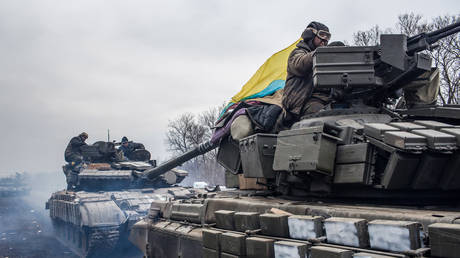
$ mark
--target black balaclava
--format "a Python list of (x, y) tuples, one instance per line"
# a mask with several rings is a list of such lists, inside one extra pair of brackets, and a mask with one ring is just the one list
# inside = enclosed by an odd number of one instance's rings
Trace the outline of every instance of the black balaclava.
[[(314, 21), (310, 23), (304, 31), (301, 36), (303, 40), (302, 41), (306, 44), (307, 44), (310, 49), (312, 51), (316, 49), (316, 48), (313, 43), (313, 39), (315, 38), (315, 34), (309, 29), (307, 28), (313, 28), (317, 30), (321, 30), (328, 31), (329, 33), (329, 28), (325, 25), (319, 22), (316, 22)], [(300, 41), (299, 45), (301, 43)]]

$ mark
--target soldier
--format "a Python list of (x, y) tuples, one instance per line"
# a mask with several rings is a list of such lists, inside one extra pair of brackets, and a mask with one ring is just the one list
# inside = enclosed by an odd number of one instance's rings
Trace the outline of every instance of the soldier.
[(123, 152), (124, 157), (127, 159), (132, 159), (132, 154), (133, 154), (135, 150), (144, 149), (145, 149), (144, 145), (140, 143), (130, 142), (126, 136), (124, 136), (121, 141), (122, 145), (118, 148)]
[(83, 157), (81, 151), (81, 146), (88, 145), (85, 142), (89, 135), (85, 132), (83, 132), (77, 136), (72, 138), (68, 144), (65, 150), (65, 160), (71, 164), (69, 165), (76, 166), (81, 163), (82, 163), (83, 159)]
[(329, 92), (322, 92), (317, 89), (313, 89), (312, 75), (313, 55), (316, 48), (322, 46), (326, 46), (331, 37), (327, 26), (318, 22), (311, 22), (302, 34), (302, 40), (298, 43), (296, 48), (292, 51), (288, 59), (287, 74), (282, 103), (285, 112), (283, 124), (289, 125), (300, 119), (303, 115), (317, 112), (329, 103)]

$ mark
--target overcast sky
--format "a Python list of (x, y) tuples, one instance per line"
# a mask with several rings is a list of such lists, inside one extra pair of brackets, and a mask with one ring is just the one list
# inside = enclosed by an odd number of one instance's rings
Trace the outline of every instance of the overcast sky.
[(351, 40), (352, 34), (359, 30), (366, 30), (377, 23), (381, 28), (394, 27), (398, 14), (413, 11), (429, 19), (440, 15), (460, 13), (460, 1), (285, 1), (250, 0), (164, 1), (81, 1), (44, 1), (0, 0), (0, 135), (2, 144), (0, 150), (0, 173), (20, 171), (58, 171), (64, 163), (63, 152), (70, 138), (84, 131), (89, 133), (88, 143), (107, 139), (107, 129), (110, 129), (112, 139), (120, 140), (123, 135), (145, 144), (155, 158), (165, 159), (168, 155), (164, 141), (168, 121), (185, 112), (201, 112), (230, 99), (270, 55), (294, 42), (311, 20), (318, 20), (329, 26), (334, 40)]

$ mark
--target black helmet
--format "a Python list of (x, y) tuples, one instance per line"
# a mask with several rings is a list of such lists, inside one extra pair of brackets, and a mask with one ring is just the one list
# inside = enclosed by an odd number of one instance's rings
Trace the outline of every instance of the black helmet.
[(128, 142), (128, 138), (125, 136), (123, 136), (121, 142), (123, 143), (127, 143)]
[[(329, 28), (325, 25), (319, 22), (314, 21), (310, 23), (302, 34), (302, 38), (305, 40), (309, 40), (315, 38), (313, 37), (319, 35), (321, 38), (326, 37), (330, 38)], [(326, 35), (321, 35), (324, 34)]]
[(83, 132), (78, 135), (82, 138), (88, 139), (86, 138), (88, 138), (88, 134), (85, 132)]

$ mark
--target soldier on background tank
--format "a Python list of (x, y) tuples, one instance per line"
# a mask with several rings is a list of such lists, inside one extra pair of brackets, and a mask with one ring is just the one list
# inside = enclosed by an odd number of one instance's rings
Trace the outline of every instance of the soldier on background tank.
[(121, 146), (117, 149), (123, 152), (124, 159), (125, 158), (129, 160), (135, 160), (135, 157), (134, 159), (133, 155), (136, 150), (145, 150), (145, 149), (144, 145), (140, 143), (136, 143), (132, 141), (129, 141), (127, 137), (125, 136), (124, 136), (121, 141)]
[(85, 132), (81, 132), (78, 136), (72, 138), (68, 144), (65, 150), (65, 161), (70, 163), (72, 166), (76, 166), (81, 163), (83, 162), (83, 158), (82, 154), (81, 147), (87, 145), (85, 142), (89, 135)]

